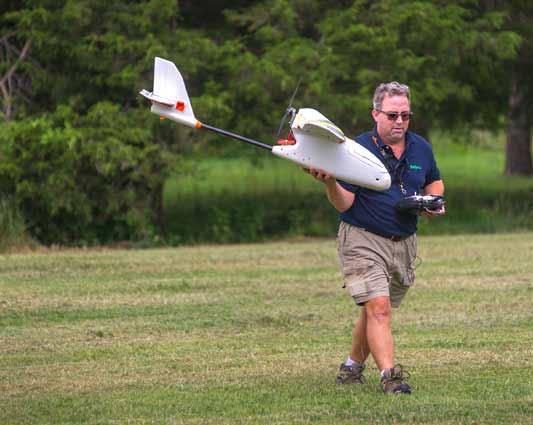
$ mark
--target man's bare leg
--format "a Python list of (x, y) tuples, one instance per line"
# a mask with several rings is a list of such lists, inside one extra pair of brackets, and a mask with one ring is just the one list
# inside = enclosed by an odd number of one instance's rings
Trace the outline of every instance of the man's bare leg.
[(364, 307), (366, 314), (366, 338), (368, 347), (380, 371), (388, 368), (392, 368), (394, 364), (394, 345), (391, 328), (391, 308), (389, 296), (381, 296), (370, 300), (365, 303)]
[(364, 309), (361, 309), (361, 314), (355, 324), (352, 335), (352, 349), (349, 358), (346, 362), (341, 364), (337, 378), (337, 383), (343, 384), (347, 383), (362, 384), (366, 381), (363, 374), (365, 367), (364, 363), (369, 354), (369, 350), (366, 335), (366, 313)]
[(354, 326), (352, 337), (352, 348), (350, 354), (350, 358), (354, 361), (362, 365), (366, 360), (370, 352), (368, 345), (367, 338), (367, 328), (366, 311), (364, 307), (361, 310), (361, 314)]

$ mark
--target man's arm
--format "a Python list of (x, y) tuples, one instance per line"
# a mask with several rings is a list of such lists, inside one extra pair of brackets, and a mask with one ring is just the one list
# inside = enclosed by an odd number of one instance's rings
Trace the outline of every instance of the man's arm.
[(425, 186), (424, 191), (424, 195), (432, 195), (443, 196), (444, 194), (444, 184), (442, 180), (437, 180)]
[(339, 212), (343, 212), (351, 207), (355, 199), (355, 194), (345, 189), (338, 184), (335, 178), (321, 170), (303, 168), (305, 169), (303, 170), (312, 175), (315, 179), (324, 183), (326, 188), (326, 193), (329, 201)]

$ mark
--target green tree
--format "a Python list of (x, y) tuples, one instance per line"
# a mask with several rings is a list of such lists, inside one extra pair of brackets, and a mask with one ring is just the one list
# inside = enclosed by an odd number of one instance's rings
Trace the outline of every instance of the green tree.
[(495, 2), (498, 10), (502, 10), (507, 13), (506, 26), (522, 37), (515, 59), (506, 64), (508, 68), (510, 79), (508, 91), (507, 136), (505, 173), (509, 175), (533, 175), (532, 146), (532, 134), (531, 130), (533, 123), (532, 115), (533, 111), (533, 4), (529, 1), (504, 1)]
[(101, 0), (70, 1), (52, 1), (42, 0), (12, 4), (2, 17), (15, 45), (27, 41), (31, 42), (29, 53), (30, 61), (25, 61), (24, 75), (31, 79), (31, 92), (26, 103), (21, 96), (12, 98), (12, 104), (17, 104), (15, 120), (2, 126), (2, 192), (14, 195), (34, 235), (46, 243), (86, 241), (98, 242), (120, 239), (138, 239), (154, 233), (154, 227), (162, 222), (162, 187), (180, 148), (172, 141), (180, 134), (174, 127), (158, 125), (150, 116), (144, 103), (140, 109), (137, 92), (152, 75), (154, 55), (171, 55), (165, 46), (171, 46), (173, 38), (186, 31), (177, 26), (178, 11), (176, 2), (157, 0), (130, 2), (109, 2)]
[(371, 106), (370, 99), (374, 88), (379, 82), (395, 80), (409, 84), (412, 89), (415, 118), (413, 124), (418, 131), (425, 134), (433, 127), (449, 128), (460, 126), (470, 127), (493, 117), (489, 124), (494, 122), (502, 109), (494, 107), (498, 99), (485, 97), (484, 88), (494, 75), (500, 73), (499, 61), (513, 57), (519, 39), (513, 33), (502, 29), (503, 17), (497, 13), (485, 14), (471, 7), (471, 1), (445, 2), (384, 0), (377, 2), (357, 1), (350, 7), (325, 19), (321, 24), (327, 54), (322, 60), (321, 75), (328, 75), (329, 91), (336, 93), (329, 99), (333, 109), (338, 107), (340, 116), (347, 114), (343, 110), (356, 112), (351, 121), (354, 127), (360, 127), (360, 121), (367, 125)]
[[(119, 111), (118, 106), (107, 102), (101, 102), (92, 106), (86, 114), (79, 115), (67, 106), (61, 106), (54, 112), (17, 120), (4, 125), (0, 137), (0, 193), (8, 193), (13, 195), (27, 222), (28, 230), (43, 243), (100, 243), (119, 240), (152, 238), (155, 234), (154, 225), (155, 221), (152, 197), (157, 196), (160, 182), (159, 169), (166, 160), (160, 146), (150, 142), (151, 127), (145, 120), (145, 126), (131, 127), (129, 117)], [(134, 111), (134, 117), (142, 122), (143, 118), (139, 111)]]

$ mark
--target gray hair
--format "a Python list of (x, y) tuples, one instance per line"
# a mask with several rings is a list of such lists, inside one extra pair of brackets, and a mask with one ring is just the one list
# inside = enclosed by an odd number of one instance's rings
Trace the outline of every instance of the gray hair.
[(382, 102), (385, 96), (385, 95), (392, 96), (405, 96), (409, 101), (410, 95), (409, 86), (394, 81), (393, 82), (385, 83), (380, 84), (376, 89), (373, 98), (373, 108), (376, 110), (381, 110)]

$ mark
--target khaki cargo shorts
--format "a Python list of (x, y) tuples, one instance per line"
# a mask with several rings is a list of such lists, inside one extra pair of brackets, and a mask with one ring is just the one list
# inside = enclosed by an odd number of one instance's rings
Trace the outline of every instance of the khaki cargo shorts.
[(358, 305), (363, 305), (366, 301), (381, 296), (389, 296), (392, 307), (397, 308), (415, 279), (414, 264), (416, 257), (417, 246), (416, 235), (411, 236), (404, 240), (396, 242), (374, 234), (365, 230), (341, 221), (338, 232), (337, 243), (341, 269), (345, 288)]

